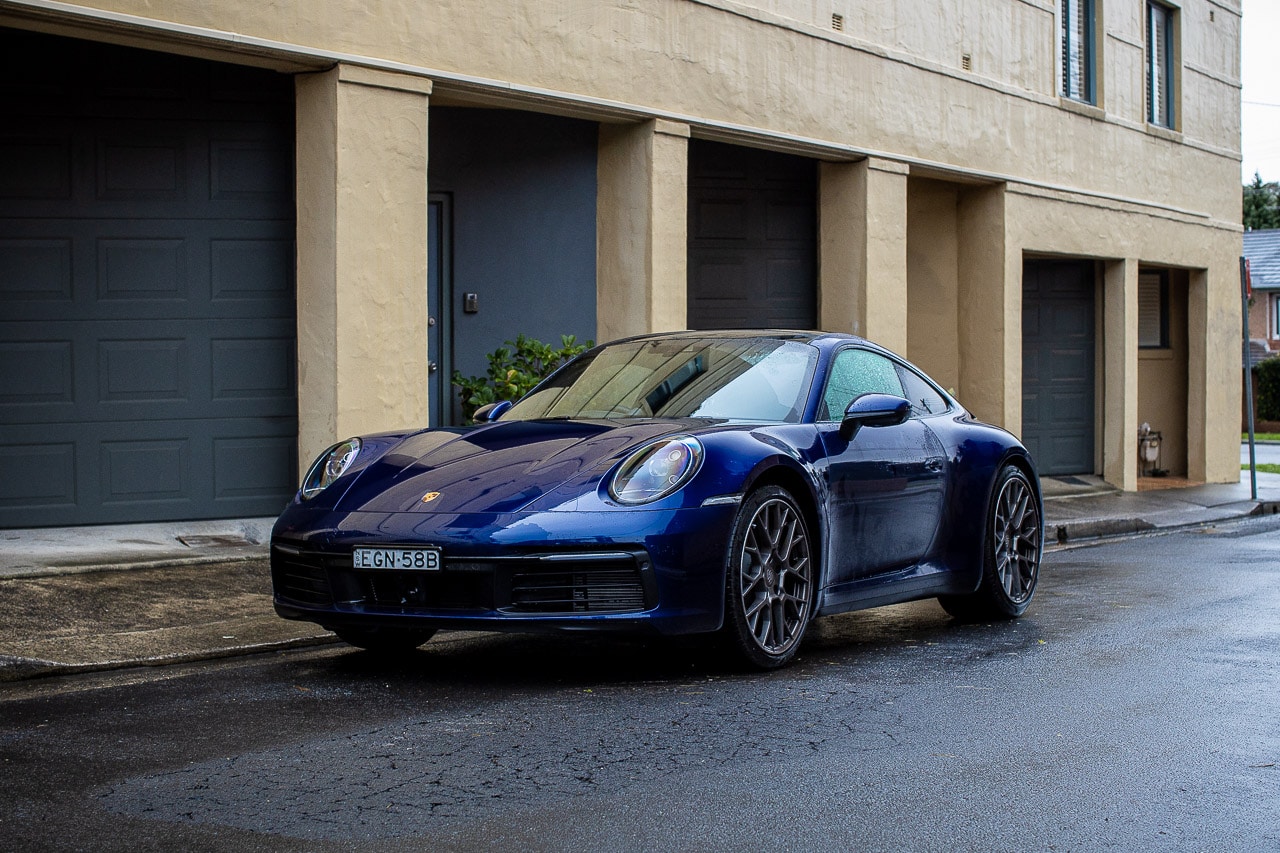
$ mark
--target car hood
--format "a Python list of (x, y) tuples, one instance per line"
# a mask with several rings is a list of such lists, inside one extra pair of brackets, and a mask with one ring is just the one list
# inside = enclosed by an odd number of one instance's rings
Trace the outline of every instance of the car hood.
[(658, 438), (711, 425), (704, 419), (663, 420), (636, 421), (564, 420), (497, 422), (466, 431), (431, 430), (409, 435), (361, 471), (334, 508), (343, 511), (454, 513), (506, 513), (519, 511), (547, 496), (575, 498), (635, 448)]

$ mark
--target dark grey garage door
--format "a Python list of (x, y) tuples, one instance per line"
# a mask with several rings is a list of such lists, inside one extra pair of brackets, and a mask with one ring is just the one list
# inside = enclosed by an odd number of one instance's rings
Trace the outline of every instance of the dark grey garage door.
[(0, 29), (0, 335), (0, 527), (231, 517), (277, 513), (295, 484), (296, 424), (291, 79), (271, 72)]
[(1041, 475), (1093, 473), (1094, 469), (1095, 333), (1094, 293), (1095, 279), (1093, 262), (1063, 261), (1026, 261), (1023, 273), (1023, 441), (1032, 453)]
[(816, 165), (811, 159), (699, 140), (690, 143), (688, 270), (688, 325), (693, 329), (765, 327), (811, 329), (817, 326), (817, 280)]

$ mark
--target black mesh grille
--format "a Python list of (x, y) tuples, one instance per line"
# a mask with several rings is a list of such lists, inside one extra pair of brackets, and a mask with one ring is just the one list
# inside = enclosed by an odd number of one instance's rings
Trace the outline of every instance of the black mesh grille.
[(634, 568), (591, 571), (553, 572), (520, 572), (513, 575), (511, 585), (511, 604), (508, 610), (533, 613), (580, 613), (631, 612), (643, 610), (645, 605), (644, 591), (638, 571)]
[(278, 598), (304, 607), (401, 613), (428, 612), (484, 613), (496, 610), (513, 614), (563, 615), (641, 612), (656, 605), (656, 591), (646, 554), (639, 552), (556, 553), (471, 559), (445, 557), (439, 571), (389, 571), (353, 569), (350, 554), (333, 554), (302, 550), (294, 546), (280, 545), (272, 549), (272, 582)]
[(317, 607), (331, 606), (334, 601), (327, 571), (316, 555), (288, 554), (273, 548), (271, 563), (273, 586), (277, 596), (306, 606)]

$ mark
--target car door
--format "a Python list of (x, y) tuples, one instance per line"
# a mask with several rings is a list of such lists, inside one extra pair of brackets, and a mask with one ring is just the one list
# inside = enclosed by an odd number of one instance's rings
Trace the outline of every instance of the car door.
[[(818, 416), (818, 428), (827, 454), (829, 490), (829, 584), (838, 584), (911, 565), (923, 559), (939, 527), (943, 506), (947, 469), (944, 447), (927, 424), (928, 404), (921, 401), (917, 380), (927, 387), (929, 383), (881, 354), (851, 347), (835, 354)], [(850, 401), (867, 392), (907, 397), (912, 403), (912, 416), (898, 425), (860, 427), (849, 440), (840, 435), (840, 420)], [(904, 370), (914, 388), (905, 390), (900, 371)]]

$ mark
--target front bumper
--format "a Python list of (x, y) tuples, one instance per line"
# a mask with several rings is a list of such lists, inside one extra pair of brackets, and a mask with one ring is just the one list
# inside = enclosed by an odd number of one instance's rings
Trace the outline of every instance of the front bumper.
[[(273, 533), (271, 557), (275, 609), (282, 617), (316, 622), (329, 628), (378, 626), (523, 631), (647, 631), (668, 634), (714, 631), (723, 619), (725, 553), (734, 507), (721, 506), (656, 512), (598, 513), (559, 512), (498, 515), (344, 514), (323, 513), (306, 519), (300, 511), (285, 512)], [(432, 572), (353, 569), (352, 550), (360, 546), (406, 546), (430, 544), (441, 549), (441, 568)]]

